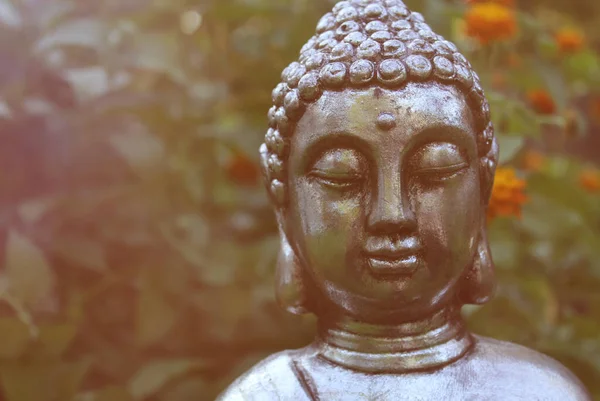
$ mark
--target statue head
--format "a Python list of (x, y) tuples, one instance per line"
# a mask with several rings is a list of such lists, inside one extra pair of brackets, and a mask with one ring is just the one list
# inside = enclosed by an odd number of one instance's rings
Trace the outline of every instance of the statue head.
[(289, 65), (282, 73), (282, 81), (273, 91), (274, 106), (269, 110), (269, 128), (260, 152), (267, 187), (276, 209), (281, 239), (277, 279), (279, 301), (292, 312), (330, 313), (339, 309), (361, 320), (385, 321), (416, 318), (446, 306), (486, 302), (494, 288), (493, 266), (485, 233), (486, 209), (492, 186), (498, 151), (487, 102), (477, 75), (457, 47), (432, 31), (419, 13), (409, 11), (401, 0), (353, 0), (340, 2), (318, 22), (316, 34), (303, 47), (298, 61)]

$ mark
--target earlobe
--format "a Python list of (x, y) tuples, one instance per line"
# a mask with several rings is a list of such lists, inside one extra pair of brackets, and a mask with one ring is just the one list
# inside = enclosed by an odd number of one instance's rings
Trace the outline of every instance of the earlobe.
[(463, 276), (458, 295), (459, 299), (462, 304), (483, 304), (489, 301), (494, 294), (496, 286), (494, 267), (485, 227), (485, 222), (481, 229), (479, 240), (472, 265), (466, 270)]
[(468, 268), (463, 275), (461, 284), (458, 293), (459, 301), (463, 304), (483, 304), (489, 301), (493, 296), (496, 288), (495, 269), (487, 236), (486, 225), (487, 220), (485, 211), (492, 192), (495, 172), (497, 164), (499, 148), (490, 124), (488, 128), (490, 132), (488, 136), (492, 136), (492, 142), (488, 154), (481, 161), (482, 163), (480, 169), (483, 188), (482, 195), (482, 208), (484, 211), (481, 217), (481, 224), (479, 238), (472, 265)]
[(298, 258), (290, 244), (284, 231), (281, 227), (281, 221), (278, 217), (280, 221), (280, 249), (276, 269), (276, 298), (279, 305), (284, 309), (293, 314), (300, 315), (309, 313), (306, 296), (306, 288), (303, 276), (302, 268)]

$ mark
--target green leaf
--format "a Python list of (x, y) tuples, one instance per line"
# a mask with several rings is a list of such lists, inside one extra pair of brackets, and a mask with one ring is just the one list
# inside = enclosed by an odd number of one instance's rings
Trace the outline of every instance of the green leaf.
[(37, 356), (43, 355), (47, 357), (58, 357), (63, 354), (74, 338), (77, 333), (78, 327), (74, 324), (49, 324), (39, 326), (39, 335), (38, 342), (39, 348), (36, 349)]
[(160, 399), (162, 401), (198, 401), (198, 394), (202, 394), (208, 396), (207, 392), (211, 391), (215, 393), (210, 399), (212, 399), (217, 396), (216, 391), (214, 391), (215, 383), (209, 383), (201, 377), (195, 376), (196, 377), (187, 378), (175, 384), (170, 388), (166, 389)]
[(0, 117), (3, 118), (10, 119), (8, 118), (12, 117), (12, 112), (10, 108), (6, 102), (4, 100), (0, 99)]
[(524, 137), (514, 136), (498, 135), (497, 138), (499, 144), (500, 154), (499, 164), (505, 164), (511, 161), (518, 153), (522, 148), (524, 144)]
[(563, 75), (558, 67), (540, 61), (537, 66), (537, 70), (541, 77), (544, 83), (544, 87), (548, 90), (557, 106), (558, 110), (564, 110), (570, 100), (568, 89)]
[(506, 219), (495, 219), (488, 229), (488, 233), (493, 260), (496, 266), (500, 269), (514, 269), (518, 267), (519, 261), (519, 244), (510, 220)]
[(543, 83), (542, 79), (538, 73), (536, 68), (537, 64), (529, 60), (525, 60), (523, 68), (519, 69), (518, 73), (508, 75), (508, 78), (511, 86), (524, 91), (531, 89), (539, 88)]
[(132, 51), (128, 53), (128, 65), (139, 69), (159, 72), (168, 74), (173, 80), (188, 84), (184, 73), (181, 69), (180, 54), (179, 56), (180, 43), (175, 35), (164, 33), (145, 33), (136, 34), (134, 47)]
[(102, 20), (95, 18), (83, 18), (81, 19), (73, 20), (58, 26), (58, 27), (40, 38), (35, 47), (35, 51), (40, 52), (44, 52), (57, 47), (66, 46), (80, 46), (95, 49), (99, 49), (103, 46), (107, 32), (107, 28)]
[(506, 131), (513, 134), (528, 137), (538, 137), (540, 133), (540, 125), (538, 121), (538, 116), (523, 104), (518, 103), (513, 105), (506, 111), (508, 122)]
[(476, 334), (493, 337), (502, 340), (523, 343), (528, 341), (536, 330), (533, 326), (529, 316), (523, 311), (510, 299), (504, 296), (497, 296), (494, 300), (484, 307), (476, 311), (469, 316), (468, 321), (469, 328)]
[(64, 76), (71, 85), (74, 90), (79, 101), (84, 102), (96, 98), (105, 94), (111, 89), (107, 70), (101, 66), (92, 66), (94, 67), (79, 68), (75, 68), (64, 71)]
[(50, 296), (55, 282), (55, 276), (49, 265), (44, 253), (32, 242), (28, 238), (13, 230), (9, 230), (8, 238), (6, 248), (6, 277), (10, 294), (16, 299), (23, 304), (33, 306)]
[(561, 128), (565, 128), (567, 122), (565, 117), (561, 115), (537, 115), (536, 118), (538, 124), (541, 125), (553, 125)]
[(170, 360), (155, 361), (148, 364), (135, 374), (129, 384), (129, 390), (135, 400), (141, 400), (155, 394), (169, 382), (196, 369), (200, 369), (206, 367), (206, 363), (198, 360), (186, 359), (174, 359)]
[(546, 58), (550, 59), (557, 55), (558, 51), (558, 47), (555, 39), (551, 36), (547, 34), (538, 34), (538, 41), (537, 39), (539, 49), (542, 56)]
[(146, 272), (141, 279), (140, 292), (138, 298), (136, 318), (136, 330), (137, 340), (141, 347), (150, 345), (162, 339), (167, 332), (172, 328), (178, 315), (177, 311), (169, 302), (165, 296), (164, 292), (158, 283)]
[(125, 388), (114, 386), (111, 386), (98, 390), (78, 394), (73, 401), (133, 401), (133, 398)]
[(44, 2), (36, 3), (36, 7), (31, 7), (27, 9), (27, 18), (33, 20), (39, 26), (45, 29), (50, 28), (61, 21), (63, 16), (68, 18), (68, 13), (72, 11), (75, 6), (72, 2), (60, 1), (62, 2)]
[(29, 224), (35, 223), (45, 215), (57, 202), (57, 197), (51, 197), (29, 200), (23, 203), (18, 207), (17, 211), (21, 219), (25, 222)]
[[(577, 317), (570, 319), (570, 321), (573, 327), (574, 331), (578, 338), (585, 339), (592, 339), (597, 341), (598, 339), (597, 335), (600, 333), (600, 321), (596, 318), (599, 314), (593, 315), (593, 314), (589, 316)], [(594, 306), (595, 305), (600, 305), (600, 297), (594, 294), (588, 298), (590, 302), (595, 302)]]
[(18, 11), (11, 1), (7, 0), (0, 0), (0, 23), (13, 27), (17, 27), (21, 26), (23, 22), (21, 17)]
[(593, 81), (597, 83), (600, 81), (600, 58), (597, 53), (591, 50), (581, 51), (566, 57), (564, 60), (564, 67), (567, 75), (572, 79), (580, 79), (588, 81)]
[(109, 139), (112, 146), (140, 176), (150, 176), (155, 177), (157, 172), (163, 165), (165, 154), (164, 144), (155, 136), (150, 134), (143, 125), (133, 123), (126, 126), (127, 130), (123, 132), (113, 135)]
[[(592, 220), (598, 216), (598, 210), (596, 209), (598, 202), (592, 197), (586, 196), (586, 194), (577, 184), (576, 175), (578, 172), (578, 168), (566, 159), (553, 157), (548, 159), (547, 167), (548, 171), (548, 175), (535, 175), (530, 177), (528, 181), (528, 191), (536, 196), (531, 203), (539, 202), (539, 205), (535, 206), (538, 210), (544, 207), (566, 209), (582, 216), (579, 220), (579, 223)], [(541, 211), (547, 215), (547, 219), (554, 219), (550, 209)], [(557, 210), (556, 213), (563, 213), (563, 211)], [(577, 219), (573, 217), (570, 219)], [(577, 221), (571, 220), (576, 223)]]
[(572, 233), (574, 218), (572, 212), (559, 205), (543, 196), (537, 194), (530, 194), (530, 202), (525, 205), (522, 221), (522, 226), (525, 231), (538, 238), (558, 240), (559, 238), (564, 237), (565, 233)]
[(5, 359), (11, 359), (19, 356), (26, 350), (30, 340), (30, 330), (28, 325), (15, 318), (8, 318), (2, 317), (0, 320), (0, 358)]
[(89, 369), (90, 363), (86, 361), (82, 361), (70, 363), (53, 361), (37, 362), (13, 362), (0, 364), (0, 380), (6, 401), (61, 401), (73, 399), (80, 385), (82, 379)]
[(529, 314), (532, 321), (537, 322), (540, 329), (550, 327), (555, 324), (558, 317), (559, 309), (560, 305), (554, 290), (545, 277), (541, 275), (531, 276), (519, 277), (516, 283), (520, 292), (526, 301), (521, 303)]
[(106, 246), (98, 240), (94, 240), (81, 237), (77, 237), (66, 234), (56, 238), (52, 245), (52, 250), (57, 256), (73, 265), (100, 272), (104, 272), (108, 269), (108, 265), (106, 253), (104, 247)]
[(583, 139), (587, 134), (590, 130), (590, 126), (588, 117), (581, 111), (575, 109), (570, 111), (570, 118), (566, 121), (566, 125), (567, 135), (573, 138), (579, 139)]

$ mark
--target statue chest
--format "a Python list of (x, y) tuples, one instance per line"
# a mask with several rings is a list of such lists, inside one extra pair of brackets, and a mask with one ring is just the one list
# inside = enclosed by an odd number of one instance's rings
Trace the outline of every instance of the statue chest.
[(317, 357), (296, 360), (297, 376), (309, 399), (315, 401), (361, 400), (392, 401), (429, 401), (450, 400), (454, 401), (473, 400), (507, 401), (516, 400), (551, 400), (547, 394), (540, 398), (535, 390), (536, 384), (531, 382), (525, 377), (521, 377), (515, 372), (505, 372), (501, 370), (493, 370), (474, 361), (470, 363), (457, 363), (435, 371), (397, 374), (371, 374), (354, 371), (333, 365)]

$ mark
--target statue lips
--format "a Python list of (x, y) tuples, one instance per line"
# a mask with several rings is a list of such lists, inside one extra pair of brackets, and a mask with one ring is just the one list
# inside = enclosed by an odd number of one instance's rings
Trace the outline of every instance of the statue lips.
[(388, 279), (411, 276), (422, 266), (423, 262), (421, 255), (422, 251), (422, 246), (417, 237), (410, 237), (400, 238), (394, 242), (391, 238), (373, 238), (367, 241), (367, 245), (364, 252), (370, 272), (377, 277), (383, 277)]

